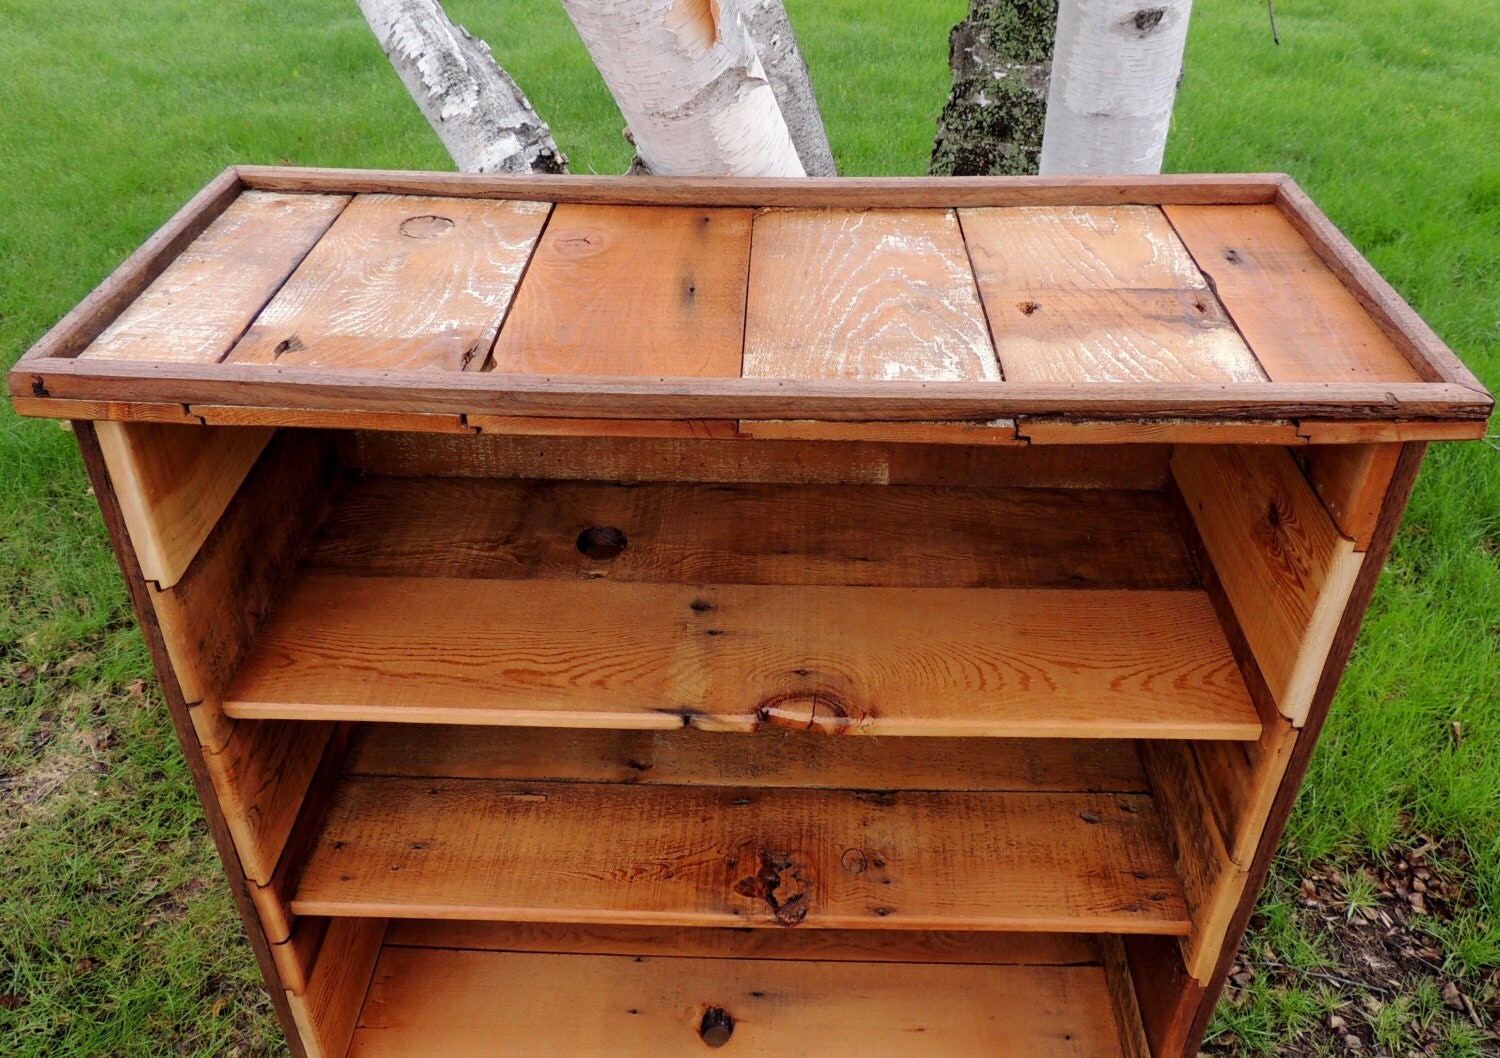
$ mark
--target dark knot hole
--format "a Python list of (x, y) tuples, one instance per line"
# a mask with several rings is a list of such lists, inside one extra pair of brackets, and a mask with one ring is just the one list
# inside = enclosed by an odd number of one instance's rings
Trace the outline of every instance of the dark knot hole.
[(614, 559), (628, 547), (628, 539), (623, 531), (611, 526), (596, 526), (585, 528), (579, 535), (576, 541), (577, 550), (590, 559), (600, 561)]

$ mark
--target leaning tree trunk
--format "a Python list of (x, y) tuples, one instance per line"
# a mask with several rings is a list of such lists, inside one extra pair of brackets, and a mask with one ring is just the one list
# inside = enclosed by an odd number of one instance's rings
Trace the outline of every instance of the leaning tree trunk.
[(953, 87), (939, 123), (930, 166), (933, 175), (1020, 175), (1037, 173), (1042, 143), (1054, 33), (1057, 21), (1057, 0), (971, 0), (966, 20), (954, 27), (950, 37), (950, 63), (953, 73)]
[(836, 176), (837, 172), (826, 130), (813, 88), (809, 71), (782, 0), (743, 0), (742, 15), (769, 81), (803, 167), (808, 176)]
[(512, 79), (495, 61), (487, 45), (451, 22), (437, 0), (357, 0), (381, 46), (417, 104), (461, 171), (493, 173), (565, 172), (567, 160), (554, 142), (550, 130)]
[(1120, 174), (1159, 173), (1181, 71), (1192, 0), (1076, 0), (1061, 0), (1040, 169), (1044, 174)]
[(740, 14), (739, 0), (563, 0), (564, 6), (627, 121), (639, 156), (649, 171), (661, 175), (799, 176), (806, 175), (766, 75)]

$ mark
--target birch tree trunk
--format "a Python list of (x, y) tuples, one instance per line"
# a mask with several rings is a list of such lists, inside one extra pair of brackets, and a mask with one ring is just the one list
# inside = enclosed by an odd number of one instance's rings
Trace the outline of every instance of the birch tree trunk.
[(1043, 174), (1136, 174), (1159, 173), (1180, 75), (1192, 0), (1061, 0), (1060, 5), (1040, 169)]
[(561, 0), (628, 123), (639, 156), (652, 173), (668, 175), (802, 176), (806, 174), (739, 9), (739, 0)]
[(825, 126), (813, 88), (810, 74), (782, 0), (743, 0), (742, 16), (769, 81), (803, 167), (808, 176), (836, 176), (837, 172)]
[(372, 30), (416, 103), (461, 171), (496, 173), (565, 172), (567, 159), (557, 147), (547, 124), (539, 116), (514, 81), (495, 61), (487, 45), (451, 22), (437, 0), (357, 0)]

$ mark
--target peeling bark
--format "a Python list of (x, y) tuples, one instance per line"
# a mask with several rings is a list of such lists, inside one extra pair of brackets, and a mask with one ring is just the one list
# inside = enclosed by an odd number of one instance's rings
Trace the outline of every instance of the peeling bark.
[(1146, 174), (1159, 172), (1181, 72), (1192, 0), (1061, 0), (1040, 172), (1047, 174)]
[(809, 176), (836, 176), (837, 171), (826, 130), (813, 87), (810, 74), (782, 0), (742, 0), (742, 15), (777, 101), (804, 169)]
[(565, 173), (567, 160), (557, 146), (548, 127), (513, 80), (495, 61), (487, 45), (450, 21), (438, 0), (357, 0), (386, 56), (461, 171), (492, 173)]
[(1017, 175), (1037, 173), (1042, 142), (1058, 0), (971, 0), (966, 20), (954, 27), (950, 37), (950, 63), (955, 81), (939, 124), (929, 171), (936, 175)]
[(564, 6), (627, 121), (640, 159), (657, 175), (803, 176), (805, 171), (740, 11), (740, 0), (563, 0)]

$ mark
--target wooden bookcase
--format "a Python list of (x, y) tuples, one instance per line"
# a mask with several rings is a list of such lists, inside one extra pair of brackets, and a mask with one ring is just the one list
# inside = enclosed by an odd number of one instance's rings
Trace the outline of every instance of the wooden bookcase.
[(14, 368), (10, 393), (22, 412), (71, 418), (211, 826), (293, 1054), (318, 1058), (739, 1054), (1184, 1058), (1195, 1053), (1267, 870), (1428, 442), (1481, 436), (1493, 400), (1283, 176), (1128, 180), (674, 181), (237, 169), (217, 179)]

